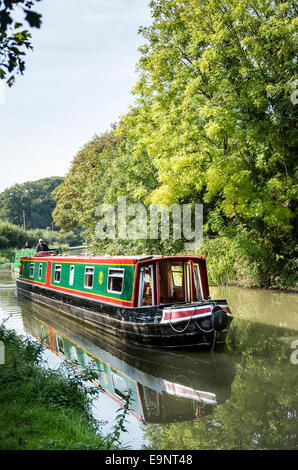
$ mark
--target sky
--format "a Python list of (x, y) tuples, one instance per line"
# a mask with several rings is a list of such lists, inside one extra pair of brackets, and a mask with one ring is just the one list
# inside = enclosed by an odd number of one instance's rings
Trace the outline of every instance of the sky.
[(42, 14), (42, 25), (40, 30), (31, 29), (34, 50), (26, 55), (26, 69), (23, 76), (17, 76), (15, 84), (10, 89), (1, 82), (0, 99), (0, 192), (15, 184), (51, 176), (64, 176), (69, 169), (72, 160), (76, 154), (94, 135), (103, 133), (124, 114), (128, 111), (134, 100), (131, 92), (137, 80), (136, 64), (140, 55), (137, 48), (146, 41), (138, 33), (139, 27), (149, 25), (152, 21), (147, 0), (43, 0), (32, 9)]

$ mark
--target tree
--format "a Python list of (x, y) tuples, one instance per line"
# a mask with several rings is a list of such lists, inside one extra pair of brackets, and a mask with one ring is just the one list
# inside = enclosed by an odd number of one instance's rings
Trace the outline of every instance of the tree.
[(64, 182), (53, 191), (57, 204), (53, 214), (55, 223), (65, 231), (72, 230), (75, 226), (80, 226), (85, 230), (84, 234), (92, 251), (123, 251), (123, 244), (126, 248), (126, 252), (130, 248), (128, 243), (118, 243), (108, 239), (102, 240), (98, 239), (95, 228), (99, 218), (96, 214), (96, 208), (101, 204), (117, 204), (117, 196), (127, 196), (127, 202), (143, 201), (145, 196), (148, 192), (148, 187), (156, 186), (155, 182), (154, 169), (145, 158), (133, 158), (129, 150), (131, 144), (126, 140), (127, 127), (121, 122), (118, 126), (114, 125), (111, 130), (97, 137), (97, 135), (78, 152), (73, 161), (70, 170), (66, 176)]
[(68, 231), (79, 225), (87, 229), (89, 227), (91, 231), (95, 226), (95, 210), (97, 205), (104, 202), (106, 198), (112, 181), (111, 168), (113, 161), (117, 156), (120, 139), (116, 137), (113, 130), (100, 136), (96, 136), (81, 149), (74, 158), (70, 170), (66, 176), (64, 182), (54, 190), (54, 196), (57, 201), (56, 207), (53, 213), (55, 223), (65, 231)]
[(17, 184), (3, 191), (0, 195), (0, 218), (16, 225), (23, 226), (28, 229), (39, 228), (44, 228), (51, 227), (53, 222), (52, 216), (52, 212), (56, 204), (52, 196), (53, 190), (63, 181), (63, 177), (50, 177), (35, 181), (31, 181), (21, 184)]
[[(154, 0), (150, 3), (153, 19), (152, 26), (140, 29), (147, 42), (141, 47), (141, 58), (138, 65), (140, 76), (135, 92), (141, 111), (135, 122), (131, 122), (131, 131), (140, 145), (145, 146), (158, 172), (159, 185), (149, 198), (153, 202), (170, 204), (192, 194), (193, 190), (204, 190), (204, 202), (215, 201), (215, 208), (209, 216), (206, 228), (217, 235), (228, 237), (238, 253), (246, 254), (257, 266), (262, 286), (268, 286), (284, 265), (295, 253), (297, 202), (296, 117), (296, 109), (290, 98), (296, 71), (295, 46), (296, 7), (294, 2), (263, 0), (198, 0)], [(290, 253), (288, 258), (285, 250), (290, 248)]]
[(41, 15), (32, 10), (33, 5), (41, 0), (0, 0), (0, 79), (7, 79), (8, 86), (12, 86), (15, 81), (15, 77), (14, 73), (23, 74), (25, 67), (24, 55), (27, 53), (24, 51), (32, 49), (30, 32), (24, 27), (24, 23), (13, 18), (19, 16), (19, 11), (23, 14), (25, 22), (32, 28), (40, 28), (41, 24)]
[[(211, 254), (221, 269), (213, 268), (223, 278), (226, 265), (231, 272), (236, 263), (243, 276), (243, 266), (251, 268), (250, 276), (256, 278), (255, 284), (265, 287), (272, 285), (296, 285), (295, 265), (297, 257), (297, 206), (296, 119), (297, 109), (291, 99), (296, 70), (295, 49), (296, 6), (293, 1), (245, 0), (152, 0), (150, 4), (153, 20), (152, 26), (140, 30), (146, 41), (140, 50), (141, 56), (138, 65), (139, 79), (134, 89), (136, 105), (113, 131), (88, 143), (76, 157), (63, 185), (55, 193), (58, 200), (55, 215), (56, 223), (67, 229), (72, 227), (75, 221), (85, 228), (87, 240), (96, 249), (124, 251), (124, 244), (99, 244), (95, 236), (96, 217), (95, 210), (98, 204), (115, 202), (119, 195), (126, 195), (129, 202), (141, 202), (145, 204), (204, 203), (205, 234), (213, 240), (201, 250)], [(133, 250), (178, 254), (182, 245), (168, 244), (148, 240), (138, 244), (125, 246), (126, 252)], [(226, 262), (222, 264), (222, 253)]]

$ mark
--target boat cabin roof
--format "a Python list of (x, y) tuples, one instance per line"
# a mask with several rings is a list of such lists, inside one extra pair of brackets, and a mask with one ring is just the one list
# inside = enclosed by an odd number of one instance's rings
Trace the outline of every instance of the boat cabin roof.
[(185, 255), (181, 256), (173, 256), (151, 255), (136, 255), (132, 256), (108, 255), (101, 256), (97, 255), (75, 255), (77, 256), (69, 255), (54, 255), (47, 252), (41, 252), (31, 256), (26, 256), (26, 258), (34, 259), (47, 258), (54, 262), (61, 261), (61, 262), (65, 261), (70, 262), (68, 261), (79, 262), (86, 261), (86, 263), (97, 262), (103, 262), (109, 264), (109, 261), (113, 263), (118, 262), (122, 264), (133, 264), (140, 263), (149, 264), (153, 262), (164, 261), (183, 261), (192, 260), (196, 262), (205, 262), (205, 258), (201, 256), (189, 256)]

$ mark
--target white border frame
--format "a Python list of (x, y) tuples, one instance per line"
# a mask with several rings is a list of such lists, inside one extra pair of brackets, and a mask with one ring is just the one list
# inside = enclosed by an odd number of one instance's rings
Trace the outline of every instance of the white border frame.
[[(73, 286), (74, 282), (75, 266), (76, 265), (70, 265), (69, 278), (69, 286)], [(71, 280), (71, 273), (73, 273), (72, 278), (72, 283), (70, 282)], [(73, 271), (72, 269), (73, 267)]]
[[(29, 278), (32, 278), (30, 279), (34, 278), (35, 268), (35, 263), (33, 262), (31, 262), (29, 268)], [(33, 265), (33, 271), (31, 275), (31, 269)]]
[[(55, 264), (54, 273), (54, 277), (53, 281), (57, 284), (59, 284), (61, 281), (62, 265), (60, 264)], [(58, 269), (56, 272), (56, 268), (59, 267), (60, 269), (60, 278), (59, 281), (56, 281), (55, 277), (55, 273), (58, 272), (59, 272)]]
[[(85, 266), (84, 277), (84, 287), (85, 289), (89, 289), (92, 290), (94, 286), (94, 266)], [(85, 283), (86, 277), (86, 273), (87, 275), (86, 270), (88, 269), (92, 269), (92, 276), (93, 274), (92, 282), (92, 286), (87, 286)], [(91, 274), (91, 272), (87, 273), (89, 274)]]
[[(120, 295), (123, 293), (124, 277), (125, 273), (125, 269), (123, 268), (109, 268), (108, 270), (107, 287), (107, 292), (115, 294)], [(110, 273), (111, 269), (113, 271), (117, 271), (122, 273), (122, 287), (121, 291), (119, 291), (109, 290), (109, 281)]]
[(38, 278), (40, 280), (42, 279), (43, 269), (43, 263), (39, 263)]

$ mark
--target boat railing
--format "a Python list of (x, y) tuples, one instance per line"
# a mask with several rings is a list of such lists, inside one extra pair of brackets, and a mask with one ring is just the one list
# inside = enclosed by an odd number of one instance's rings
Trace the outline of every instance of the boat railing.
[(41, 251), (43, 252), (38, 252), (33, 256), (38, 257), (44, 257), (51, 256), (55, 253), (52, 251)]
[(43, 251), (32, 253), (32, 252), (27, 255), (26, 254), (21, 256), (27, 257), (25, 256), (32, 257), (44, 257), (57, 255), (61, 255), (61, 249), (59, 248), (50, 248), (49, 251)]

